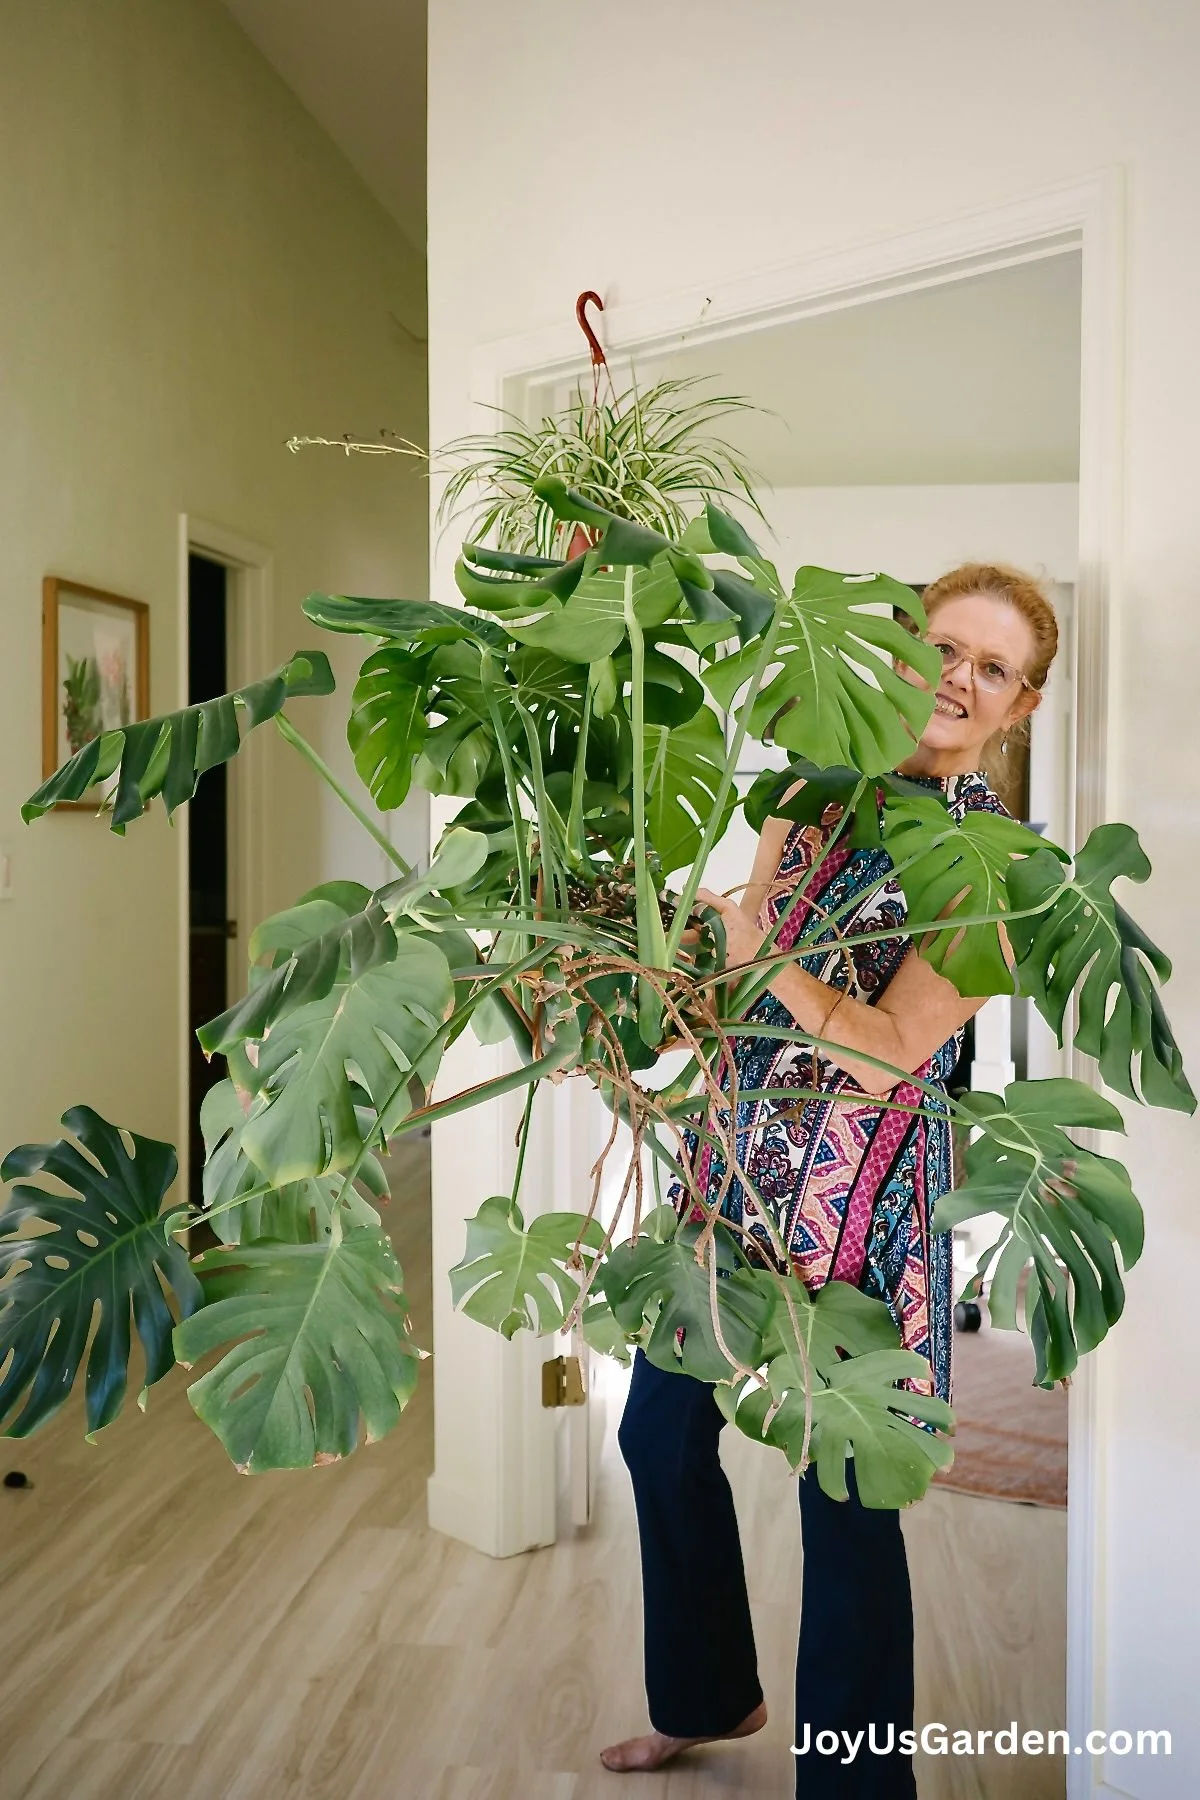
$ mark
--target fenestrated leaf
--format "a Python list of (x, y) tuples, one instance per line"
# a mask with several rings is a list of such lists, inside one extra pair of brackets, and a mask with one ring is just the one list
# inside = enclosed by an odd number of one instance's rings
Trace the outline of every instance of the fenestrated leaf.
[[(777, 642), (777, 671), (762, 687), (751, 710), (749, 728), (755, 737), (788, 747), (822, 767), (850, 765), (871, 776), (894, 768), (913, 748), (932, 712), (933, 694), (910, 683), (893, 668), (893, 658), (904, 661), (933, 684), (941, 671), (938, 652), (911, 635), (892, 613), (897, 608), (921, 625), (924, 611), (912, 590), (885, 576), (850, 576), (806, 565), (798, 571), (791, 597), (778, 603), (784, 616)], [(704, 681), (721, 705), (728, 708), (751, 676), (759, 650), (753, 642), (705, 671)]]
[(154, 795), (162, 793), (168, 815), (194, 795), (201, 774), (235, 756), (242, 740), (241, 717), (248, 731), (279, 714), (290, 697), (329, 694), (335, 685), (328, 659), (319, 651), (298, 652), (270, 676), (245, 687), (166, 715), (124, 726), (91, 740), (41, 786), (21, 808), (26, 823), (53, 809), (58, 802), (83, 799), (98, 782), (117, 776), (110, 821), (111, 829), (122, 834), (127, 823), (140, 815)]
[(400, 807), (410, 790), (413, 764), (429, 732), (426, 716), (430, 654), (419, 655), (395, 645), (379, 649), (363, 663), (354, 691), (347, 733), (357, 772), (381, 811)]
[(372, 636), (410, 645), (425, 642), (443, 642), (469, 638), (501, 649), (508, 642), (504, 630), (492, 621), (459, 607), (450, 607), (427, 601), (360, 598), (312, 593), (302, 602), (302, 609), (312, 621), (330, 630)]
[(1136, 1100), (1193, 1113), (1197, 1102), (1183, 1069), (1182, 1058), (1153, 983), (1168, 980), (1172, 964), (1113, 897), (1111, 884), (1121, 876), (1140, 883), (1148, 878), (1151, 866), (1131, 826), (1113, 822), (1094, 829), (1067, 874), (1052, 853), (1043, 850), (1008, 868), (1008, 898), (1012, 909), (1035, 907), (1053, 899), (1046, 912), (1009, 921), (1009, 935), (1018, 956), (1018, 981), (1063, 1042), (1065, 1016), (1073, 993), (1078, 993), (1077, 1048), (1098, 1060), (1102, 1077), (1111, 1088)]
[[(132, 1153), (119, 1130), (87, 1106), (77, 1106), (64, 1113), (61, 1123), (79, 1140), (23, 1145), (9, 1152), (0, 1168), (2, 1180), (44, 1174), (67, 1185), (65, 1195), (38, 1184), (18, 1181), (0, 1221), (0, 1325), (0, 1416), (6, 1436), (24, 1437), (49, 1420), (67, 1399), (87, 1350), (85, 1409), (88, 1434), (110, 1423), (121, 1410), (126, 1390), (131, 1338), (131, 1313), (145, 1352), (147, 1388), (172, 1368), (171, 1334), (175, 1322), (162, 1287), (165, 1280), (183, 1317), (201, 1304), (201, 1291), (184, 1251), (170, 1235), (175, 1214), (162, 1212), (163, 1201), (178, 1169), (172, 1146), (131, 1133)], [(52, 1228), (28, 1235), (24, 1229), (34, 1223)], [(97, 1304), (100, 1310), (89, 1352), (88, 1341)]]
[[(600, 1279), (612, 1312), (624, 1331), (636, 1332), (652, 1319), (643, 1351), (656, 1366), (714, 1382), (730, 1379), (735, 1372), (714, 1331), (709, 1269), (696, 1261), (695, 1245), (702, 1226), (684, 1223), (670, 1240), (661, 1244), (646, 1236), (616, 1247), (607, 1258)], [(706, 1256), (717, 1258), (716, 1303), (722, 1338), (730, 1354), (744, 1367), (756, 1368), (762, 1359), (764, 1333), (772, 1314), (773, 1294), (747, 1269), (738, 1267), (731, 1244), (719, 1225)], [(676, 1334), (682, 1328), (685, 1333), (680, 1347)]]
[[(1007, 911), (1009, 902), (1006, 880), (1015, 856), (1043, 853), (1053, 856), (1042, 838), (1005, 814), (973, 809), (957, 821), (933, 798), (894, 797), (885, 802), (883, 836), (913, 921), (926, 922)], [(977, 923), (929, 934), (919, 945), (921, 955), (967, 997), (1013, 993), (1014, 985), (1002, 947), (997, 923)]]
[(975, 1292), (992, 1259), (1000, 1259), (988, 1300), (993, 1324), (1015, 1328), (1015, 1296), (1021, 1271), (1032, 1262), (1031, 1293), (1039, 1297), (1045, 1329), (1034, 1336), (1037, 1384), (1048, 1387), (1073, 1372), (1080, 1354), (1096, 1347), (1123, 1310), (1124, 1289), (1115, 1247), (1126, 1270), (1137, 1261), (1143, 1246), (1143, 1217), (1126, 1170), (1120, 1163), (1080, 1147), (1067, 1134), (1066, 1127), (1122, 1132), (1124, 1124), (1116, 1107), (1079, 1081), (1057, 1078), (1009, 1084), (1003, 1098), (980, 1091), (963, 1095), (957, 1104), (983, 1129), (966, 1150), (966, 1183), (938, 1200), (932, 1229), (940, 1232), (984, 1213), (1002, 1213), (1007, 1222), (999, 1240), (982, 1254), (966, 1296)]
[[(462, 1260), (449, 1271), (454, 1305), (473, 1319), (510, 1338), (521, 1328), (543, 1335), (559, 1330), (578, 1295), (582, 1277), (604, 1237), (598, 1221), (574, 1212), (552, 1212), (537, 1216), (526, 1225), (519, 1207), (505, 1194), (485, 1199), (474, 1218), (467, 1220), (467, 1246)], [(581, 1267), (569, 1266), (578, 1241)]]
[[(644, 649), (643, 672), (644, 716), (647, 723), (676, 728), (694, 717), (706, 701), (703, 686), (684, 664), (649, 643)], [(629, 685), (632, 669), (632, 653), (626, 644), (620, 648), (613, 659), (616, 677), (622, 688)]]
[[(361, 910), (347, 916), (335, 900), (318, 893), (260, 926), (251, 939), (251, 954), (280, 949), (271, 973), (253, 982), (247, 994), (224, 1013), (198, 1028), (197, 1037), (206, 1055), (227, 1054), (240, 1042), (263, 1038), (270, 1028), (305, 1004), (326, 999), (336, 982), (356, 982), (369, 972), (393, 961), (400, 952), (396, 926), (401, 919), (413, 919), (428, 930), (437, 924), (425, 907), (430, 896), (443, 888), (454, 889), (471, 879), (485, 863), (488, 847), (485, 834), (455, 826), (445, 834), (426, 871), (415, 871), (368, 897)], [(355, 884), (344, 884), (346, 898), (356, 893)]]
[(947, 1440), (911, 1422), (920, 1418), (945, 1431), (952, 1426), (952, 1414), (944, 1400), (894, 1386), (898, 1379), (929, 1380), (929, 1366), (920, 1356), (899, 1349), (899, 1334), (886, 1305), (841, 1282), (827, 1282), (811, 1297), (799, 1280), (758, 1273), (757, 1280), (787, 1293), (776, 1302), (764, 1343), (767, 1387), (751, 1382), (714, 1391), (724, 1414), (749, 1436), (782, 1449), (793, 1469), (799, 1468), (804, 1452), (806, 1381), (812, 1386), (811, 1435), (807, 1449), (822, 1489), (836, 1499), (846, 1499), (845, 1459), (853, 1447), (860, 1498), (870, 1507), (900, 1507), (923, 1495), (934, 1473), (953, 1458)]
[[(944, 1399), (893, 1385), (903, 1379), (929, 1379), (929, 1365), (915, 1352), (896, 1349), (873, 1352), (848, 1360), (829, 1372), (827, 1386), (814, 1395), (811, 1455), (822, 1490), (833, 1500), (847, 1500), (846, 1457), (853, 1452), (857, 1491), (865, 1507), (898, 1509), (924, 1495), (935, 1472), (953, 1462), (953, 1445), (944, 1434), (953, 1430), (953, 1411)], [(914, 1418), (936, 1426), (936, 1431), (925, 1430)]]
[[(810, 824), (821, 823), (827, 807), (834, 803), (843, 808), (851, 801), (862, 779), (857, 771), (847, 767), (821, 769), (804, 758), (797, 758), (784, 770), (765, 770), (757, 776), (743, 802), (744, 815), (753, 829), (760, 833), (768, 817), (779, 817)], [(879, 795), (930, 799), (945, 812), (948, 806), (943, 796), (893, 771), (873, 777), (856, 807), (854, 820), (849, 831), (849, 843), (856, 848), (879, 847), (883, 841), (879, 823)], [(784, 796), (798, 781), (804, 784), (786, 801)]]
[[(714, 809), (727, 751), (719, 720), (711, 710), (703, 708), (681, 726), (646, 725), (645, 729), (646, 826), (664, 875), (692, 863), (699, 852), (703, 831)], [(717, 836), (723, 833), (737, 804), (736, 790), (731, 782)]]
[[(387, 1187), (381, 1166), (373, 1155), (364, 1157), (355, 1183), (347, 1187), (342, 1176), (313, 1177), (262, 1193), (262, 1176), (243, 1154), (240, 1140), (248, 1118), (233, 1082), (224, 1079), (206, 1093), (199, 1112), (206, 1154), (203, 1176), (203, 1197), (215, 1234), (227, 1245), (260, 1238), (302, 1243), (320, 1243), (330, 1236), (333, 1212), (336, 1204), (344, 1226), (379, 1225), (381, 1216), (359, 1190), (359, 1183), (383, 1201), (387, 1196)], [(250, 1196), (233, 1205), (240, 1195)]]
[(175, 1354), (187, 1367), (224, 1345), (232, 1344), (216, 1365), (188, 1387), (189, 1401), (243, 1472), (303, 1467), (344, 1457), (356, 1449), (364, 1428), (368, 1444), (394, 1428), (415, 1387), (420, 1353), (410, 1339), (400, 1266), (383, 1231), (363, 1227), (348, 1230), (339, 1242), (316, 1244), (259, 1242), (209, 1251), (196, 1262), (204, 1285), (205, 1305), (175, 1330)]
[(579, 1322), (582, 1334), (589, 1347), (601, 1354), (611, 1356), (624, 1367), (631, 1366), (633, 1358), (626, 1335), (606, 1301), (601, 1298), (586, 1302)]
[[(587, 558), (589, 568), (565, 604), (553, 601), (534, 616), (507, 615), (507, 631), (520, 642), (546, 649), (569, 661), (592, 663), (612, 654), (625, 637), (624, 594), (629, 567), (605, 568), (598, 566), (598, 552), (592, 551)], [(633, 610), (643, 629), (661, 625), (672, 616), (681, 600), (681, 589), (665, 554), (649, 567), (632, 568)]]
[(431, 1081), (441, 1054), (436, 1034), (452, 1003), (452, 983), (446, 958), (434, 944), (409, 931), (397, 936), (394, 958), (335, 985), (321, 998), (303, 1004), (270, 1026), (257, 1051), (257, 1090), (268, 1102), (248, 1120), (242, 1138), (244, 1151), (274, 1187), (350, 1166), (365, 1141), (354, 1104), (360, 1082), (385, 1126), (394, 1126), (410, 1106), (405, 1075), (417, 1075), (426, 1086)]

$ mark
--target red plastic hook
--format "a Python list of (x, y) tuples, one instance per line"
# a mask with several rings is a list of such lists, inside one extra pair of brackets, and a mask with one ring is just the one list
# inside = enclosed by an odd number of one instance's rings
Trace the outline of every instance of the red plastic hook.
[(575, 310), (577, 321), (589, 344), (591, 352), (591, 361), (594, 368), (607, 367), (605, 353), (586, 315), (586, 308), (589, 303), (593, 304), (601, 311), (605, 310), (603, 300), (595, 291), (587, 290), (578, 297)]

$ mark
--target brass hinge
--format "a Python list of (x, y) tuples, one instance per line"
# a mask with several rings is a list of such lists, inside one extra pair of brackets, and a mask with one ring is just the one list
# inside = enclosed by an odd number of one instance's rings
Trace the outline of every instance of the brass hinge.
[(586, 1399), (579, 1357), (559, 1355), (542, 1363), (542, 1403), (544, 1407), (583, 1405)]

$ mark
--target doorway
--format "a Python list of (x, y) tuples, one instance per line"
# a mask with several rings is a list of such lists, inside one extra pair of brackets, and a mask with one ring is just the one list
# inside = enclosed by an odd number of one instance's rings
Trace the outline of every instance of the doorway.
[[(188, 971), (189, 1199), (193, 1206), (201, 1206), (204, 1148), (199, 1116), (205, 1094), (222, 1078), (222, 1063), (206, 1059), (195, 1036), (199, 1027), (225, 1010), (230, 998), (228, 963), (230, 941), (236, 940), (238, 924), (230, 909), (230, 764), (220, 764), (201, 775), (190, 808), (188, 840)], [(229, 689), (228, 608), (228, 570), (224, 564), (190, 549), (187, 576), (188, 705), (193, 705), (223, 695)]]
[[(243, 992), (242, 944), (265, 911), (263, 822), (266, 817), (266, 768), (259, 734), (250, 734), (233, 760), (201, 776), (194, 801), (176, 813), (179, 885), (177, 1003), (188, 1041), (179, 1060), (178, 1129), (181, 1186), (194, 1203), (200, 1199), (204, 1149), (198, 1119), (204, 1095), (219, 1077), (219, 1065), (210, 1069), (194, 1037), (196, 1025), (214, 1017)], [(178, 634), (177, 693), (182, 706), (236, 690), (269, 671), (269, 630), (272, 572), (272, 553), (259, 543), (185, 513), (178, 517)]]

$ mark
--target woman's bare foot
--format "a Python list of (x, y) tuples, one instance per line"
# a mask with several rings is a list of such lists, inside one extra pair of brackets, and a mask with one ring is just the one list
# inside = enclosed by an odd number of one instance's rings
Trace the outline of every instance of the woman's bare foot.
[(766, 1702), (762, 1702), (733, 1730), (727, 1733), (698, 1737), (673, 1737), (656, 1731), (607, 1747), (600, 1752), (600, 1759), (604, 1767), (614, 1772), (649, 1772), (657, 1769), (682, 1751), (700, 1744), (748, 1736), (763, 1728), (767, 1720)]

